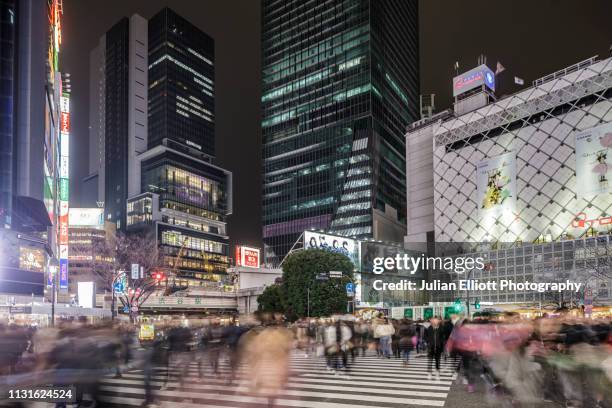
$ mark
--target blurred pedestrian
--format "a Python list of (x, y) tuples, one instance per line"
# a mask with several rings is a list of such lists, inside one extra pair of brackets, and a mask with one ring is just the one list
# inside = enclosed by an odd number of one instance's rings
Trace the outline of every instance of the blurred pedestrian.
[(384, 318), (382, 324), (377, 325), (375, 332), (375, 337), (379, 337), (379, 344), (381, 352), (381, 357), (391, 358), (392, 352), (392, 337), (395, 333), (395, 327), (391, 324), (387, 318)]
[(432, 377), (432, 366), (435, 361), (436, 376), (436, 380), (440, 381), (440, 363), (441, 355), (444, 349), (444, 333), (440, 324), (441, 320), (438, 316), (434, 316), (430, 321), (431, 325), (426, 332), (426, 339), (428, 347), (428, 376), (430, 380)]

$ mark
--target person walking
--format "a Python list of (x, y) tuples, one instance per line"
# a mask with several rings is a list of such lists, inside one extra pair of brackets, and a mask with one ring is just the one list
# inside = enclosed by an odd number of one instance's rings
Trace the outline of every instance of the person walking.
[(432, 377), (432, 367), (435, 360), (436, 376), (436, 380), (440, 381), (440, 363), (441, 355), (444, 349), (444, 332), (441, 326), (441, 321), (438, 316), (434, 316), (430, 321), (431, 325), (426, 331), (425, 335), (428, 349), (428, 376), (430, 380)]
[(393, 325), (389, 321), (386, 317), (382, 324), (378, 325), (375, 330), (375, 337), (379, 338), (380, 349), (382, 357), (391, 358), (392, 352), (392, 337), (395, 333), (395, 329)]
[(416, 342), (416, 333), (414, 325), (412, 322), (406, 319), (402, 319), (399, 325), (398, 331), (399, 343), (399, 348), (401, 355), (403, 359), (403, 365), (406, 366), (408, 365), (410, 354), (414, 347)]

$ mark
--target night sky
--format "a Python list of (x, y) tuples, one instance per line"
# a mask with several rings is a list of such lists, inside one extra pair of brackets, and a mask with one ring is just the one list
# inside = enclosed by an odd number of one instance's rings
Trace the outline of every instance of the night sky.
[[(97, 44), (100, 38), (119, 18), (137, 13), (148, 19), (164, 6), (169, 6), (215, 39), (216, 146), (217, 152), (216, 164), (231, 170), (234, 176), (234, 213), (229, 219), (229, 232), (232, 243), (261, 245), (261, 210), (260, 49), (260, 4), (258, 0), (64, 0), (63, 39), (60, 61), (62, 71), (72, 74), (71, 207), (80, 206), (79, 182), (88, 172), (88, 125), (89, 53)], [(487, 64), (494, 69), (498, 60), (507, 69), (498, 79), (498, 95), (510, 94), (520, 89), (513, 84), (513, 76), (524, 78), (526, 87), (533, 80), (597, 54), (602, 58), (608, 56), (612, 38), (612, 2), (608, 0), (535, 0), (476, 1), (420, 0), (420, 42), (421, 94), (436, 93), (436, 110), (448, 108), (451, 102), (451, 79), (454, 74), (454, 62), (459, 60), (460, 70), (468, 70), (476, 65), (479, 54), (487, 55)]]

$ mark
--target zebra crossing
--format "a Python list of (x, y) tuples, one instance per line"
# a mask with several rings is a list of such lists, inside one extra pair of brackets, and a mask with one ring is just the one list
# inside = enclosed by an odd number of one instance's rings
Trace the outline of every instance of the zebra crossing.
[[(443, 407), (456, 376), (455, 370), (457, 362), (453, 360), (443, 361), (440, 379), (428, 379), (427, 358), (412, 358), (407, 368), (400, 359), (383, 359), (373, 356), (358, 357), (347, 372), (337, 372), (327, 369), (324, 358), (306, 356), (294, 352), (291, 359), (291, 374), (284, 390), (274, 401), (274, 407), (349, 408), (391, 407)], [(249, 387), (245, 384), (243, 375), (230, 384), (228, 380), (230, 370), (228, 361), (221, 362), (218, 375), (214, 375), (208, 366), (200, 379), (197, 363), (192, 361), (185, 367), (172, 368), (167, 384), (165, 372), (157, 371), (152, 380), (153, 393), (158, 407), (193, 407), (201, 405), (214, 408), (249, 407), (266, 407), (270, 404), (267, 398), (249, 395)], [(142, 405), (144, 398), (143, 371), (133, 370), (118, 378), (107, 377), (103, 379), (100, 389), (100, 398), (106, 405), (131, 407)], [(185, 370), (182, 387), (178, 380), (178, 370)]]

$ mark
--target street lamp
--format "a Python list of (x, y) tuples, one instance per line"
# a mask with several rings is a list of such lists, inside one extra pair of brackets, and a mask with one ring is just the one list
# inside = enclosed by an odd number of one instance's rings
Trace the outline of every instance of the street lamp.
[(59, 262), (56, 257), (52, 257), (49, 261), (48, 272), (51, 276), (51, 288), (52, 292), (51, 297), (51, 326), (54, 327), (55, 317), (56, 291), (57, 273), (59, 269)]

